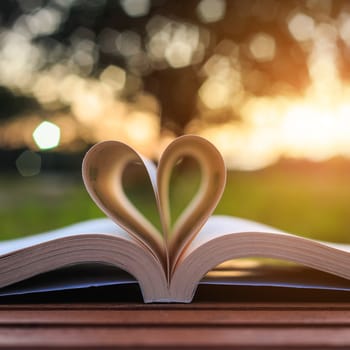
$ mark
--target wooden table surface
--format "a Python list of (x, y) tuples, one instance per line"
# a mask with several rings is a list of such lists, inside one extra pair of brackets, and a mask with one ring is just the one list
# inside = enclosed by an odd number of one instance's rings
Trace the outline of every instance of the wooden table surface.
[(217, 300), (210, 300), (203, 295), (198, 297), (190, 304), (144, 304), (131, 295), (126, 295), (133, 300), (111, 301), (108, 295), (100, 294), (98, 303), (85, 295), (82, 302), (77, 301), (78, 296), (68, 296), (57, 298), (40, 297), (16, 299), (3, 299), (0, 308), (0, 348), (9, 349), (109, 349), (118, 347), (124, 349), (175, 349), (179, 348), (220, 349), (350, 349), (350, 306), (349, 293), (332, 295), (327, 293), (317, 298), (323, 301), (310, 301), (307, 294), (279, 297), (278, 289), (272, 292), (267, 289), (254, 289), (238, 290), (233, 300), (226, 301), (220, 294), (216, 296)]
[(184, 305), (159, 305), (119, 304), (29, 304), (5, 306), (0, 307), (0, 348), (52, 349), (63, 348), (105, 349), (118, 346), (125, 349), (144, 348), (154, 349), (177, 348), (204, 348), (271, 349), (289, 349), (310, 348), (319, 349), (350, 348), (350, 303), (344, 304), (294, 303), (289, 304), (267, 303), (225, 303), (218, 305), (214, 303), (204, 303)]

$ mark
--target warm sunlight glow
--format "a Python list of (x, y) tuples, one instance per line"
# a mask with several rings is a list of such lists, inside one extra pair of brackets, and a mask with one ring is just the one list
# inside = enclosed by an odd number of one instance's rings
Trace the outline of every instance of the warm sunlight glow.
[(230, 86), (224, 81), (212, 78), (205, 81), (205, 82), (201, 87), (198, 93), (202, 101), (207, 107), (211, 109), (215, 109), (224, 107), (228, 104), (231, 95), (231, 91)]
[[(198, 0), (195, 5), (178, 6), (176, 2), (141, 0), (119, 0), (115, 5), (122, 22), (114, 25), (112, 18), (99, 23), (98, 18), (113, 8), (104, 0), (90, 2), (95, 17), (86, 19), (95, 25), (70, 25), (70, 14), (79, 13), (80, 0), (30, 1), (20, 0), (18, 4), (18, 14), (4, 19), (0, 32), (0, 85), (4, 99), (4, 106), (0, 118), (0, 148), (37, 150), (38, 149), (77, 150), (106, 139), (121, 140), (148, 156), (157, 158), (166, 144), (178, 134), (193, 133), (206, 137), (219, 148), (229, 168), (251, 170), (267, 167), (285, 157), (321, 161), (341, 156), (350, 158), (350, 77), (348, 68), (350, 60), (350, 9), (344, 2), (310, 0), (301, 2), (252, 1)], [(18, 160), (18, 170), (28, 157), (39, 158), (29, 153)], [(170, 6), (167, 11), (161, 9), (163, 5)], [(42, 114), (50, 121), (42, 122)]]
[(180, 41), (177, 41), (168, 46), (165, 51), (165, 57), (170, 66), (174, 68), (179, 68), (184, 67), (190, 64), (191, 63), (192, 53), (192, 49), (189, 43), (184, 42)]
[(86, 81), (74, 92), (74, 96), (72, 100), (72, 110), (77, 119), (84, 124), (91, 125), (95, 122), (100, 118), (101, 118), (106, 110), (111, 104), (113, 100), (113, 92), (111, 88), (107, 85), (101, 85), (94, 81)]
[(204, 29), (200, 31), (198, 27), (191, 24), (178, 22), (161, 16), (155, 16), (148, 23), (147, 28), (149, 39), (147, 44), (148, 54), (149, 58), (158, 64), (166, 64), (173, 68), (180, 68), (190, 65), (203, 55), (205, 30)]
[(248, 270), (241, 270), (243, 271), (235, 270), (210, 270), (206, 275), (207, 277), (220, 278), (229, 278), (240, 277), (249, 276), (253, 275), (253, 272)]
[(50, 149), (54, 148), (58, 146), (60, 141), (60, 128), (56, 125), (50, 122), (46, 121), (44, 121), (34, 130), (33, 134), (33, 138), (35, 142), (39, 148), (44, 150), (46, 149)]
[(302, 13), (297, 13), (291, 17), (288, 22), (288, 28), (291, 34), (296, 40), (300, 41), (304, 41), (312, 39), (313, 35), (314, 35), (315, 27), (314, 19), (307, 15)]
[(251, 41), (249, 47), (250, 51), (254, 58), (258, 61), (269, 61), (273, 59), (275, 55), (276, 46), (275, 41), (275, 40), (272, 36), (265, 33), (260, 33), (256, 35), (255, 35)]
[[(262, 96), (251, 94), (245, 94), (242, 82), (246, 85), (252, 83), (257, 89), (260, 85), (266, 87), (263, 74), (257, 70), (251, 70), (242, 77), (242, 68), (236, 58), (240, 51), (233, 45), (229, 46), (225, 44), (225, 51), (230, 50), (231, 60), (217, 53), (211, 56), (203, 66), (203, 72), (207, 77), (197, 93), (203, 109), (202, 115), (197, 120), (190, 123), (186, 131), (204, 136), (213, 142), (223, 154), (228, 167), (249, 170), (259, 169), (272, 164), (282, 157), (304, 158), (314, 161), (322, 161), (341, 155), (349, 157), (350, 153), (350, 85), (341, 78), (338, 65), (339, 57), (337, 42), (339, 40), (337, 27), (328, 23), (315, 23), (314, 19), (302, 13), (296, 13), (288, 20), (288, 28), (294, 38), (302, 42), (308, 40), (308, 67), (310, 84), (301, 95), (289, 92), (288, 88), (276, 90), (281, 93), (269, 96)], [(265, 33), (257, 33), (250, 41), (249, 50), (257, 61), (271, 60), (275, 55), (275, 40)], [(348, 15), (343, 14), (338, 23), (340, 36), (347, 42), (347, 32), (350, 28)], [(230, 106), (234, 115), (239, 116), (236, 120), (222, 121), (215, 110)], [(220, 123), (210, 123), (216, 118)], [(217, 50), (223, 51), (222, 46)]]
[(333, 155), (336, 150), (334, 140), (336, 123), (335, 122), (336, 115), (332, 115), (332, 111), (323, 110), (316, 105), (308, 104), (296, 104), (287, 111), (281, 123), (281, 137), (284, 147), (286, 155), (294, 157), (299, 157), (307, 154), (309, 159), (318, 160), (322, 160), (327, 159)]
[(350, 15), (349, 13), (345, 13), (340, 16), (339, 25), (339, 34), (343, 41), (345, 41), (347, 45), (350, 45)]
[(103, 71), (100, 76), (100, 80), (105, 83), (109, 85), (114, 89), (117, 91), (119, 91), (123, 89), (125, 85), (126, 81), (126, 74), (124, 70), (116, 66), (111, 65), (106, 68)]
[[(156, 115), (149, 113), (137, 111), (129, 115), (129, 116), (125, 122), (125, 135), (127, 138), (129, 143), (140, 149), (142, 146), (147, 145), (150, 147), (150, 150), (144, 148), (143, 153), (149, 155), (149, 153), (154, 147), (158, 141), (160, 128), (159, 121)], [(142, 125), (142, 127), (139, 126)]]

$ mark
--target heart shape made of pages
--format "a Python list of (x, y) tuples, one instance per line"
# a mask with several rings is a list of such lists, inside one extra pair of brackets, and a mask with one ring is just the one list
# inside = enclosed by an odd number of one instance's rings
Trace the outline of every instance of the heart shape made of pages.
[[(107, 141), (99, 143), (92, 147), (84, 157), (82, 171), (85, 187), (92, 198), (104, 213), (124, 229), (151, 252), (163, 265), (169, 276), (183, 250), (193, 239), (212, 213), (221, 197), (225, 185), (226, 173), (224, 162), (220, 153), (209, 141), (198, 136), (190, 135), (185, 135), (174, 140), (164, 151), (159, 161), (158, 170), (153, 162), (143, 157), (128, 145), (118, 141)], [(193, 198), (172, 226), (169, 199), (169, 188), (172, 171), (178, 161), (187, 156), (192, 157), (198, 162), (201, 174), (200, 186)], [(163, 232), (159, 232), (141, 213), (128, 198), (123, 187), (122, 176), (128, 164), (137, 162), (143, 166), (151, 184), (157, 205)]]

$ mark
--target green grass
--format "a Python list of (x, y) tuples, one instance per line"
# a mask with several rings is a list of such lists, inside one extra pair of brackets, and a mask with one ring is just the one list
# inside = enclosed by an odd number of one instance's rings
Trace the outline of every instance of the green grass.
[(96, 217), (103, 216), (101, 212), (92, 201), (82, 185), (82, 181), (75, 176), (70, 175), (60, 176), (47, 175), (30, 178), (16, 178), (4, 177), (0, 178), (0, 223), (1, 233), (0, 239), (6, 239), (24, 236), (64, 226), (76, 222)]
[[(330, 164), (311, 165), (307, 164), (281, 164), (264, 170), (252, 172), (229, 172), (226, 190), (215, 212), (217, 214), (234, 215), (259, 221), (295, 233), (318, 239), (350, 243), (350, 164), (334, 162)], [(86, 192), (79, 176), (68, 174), (63, 175), (41, 175), (31, 178), (24, 178), (17, 176), (0, 176), (0, 239), (7, 239), (49, 230), (80, 221), (104, 216), (92, 201)], [(187, 203), (194, 189), (193, 181), (189, 180), (178, 181), (171, 191), (171, 196), (175, 198), (172, 207), (177, 214), (180, 207)], [(146, 216), (155, 217), (155, 209), (150, 204), (150, 195), (143, 185), (130, 188), (131, 199), (139, 205)]]
[(252, 219), (298, 234), (316, 239), (343, 242), (350, 242), (350, 193), (349, 172), (345, 173), (334, 171), (327, 173), (313, 169), (305, 171), (301, 169), (279, 169), (273, 168), (254, 173), (230, 173), (228, 177), (228, 185), (221, 201), (217, 208), (216, 212)]

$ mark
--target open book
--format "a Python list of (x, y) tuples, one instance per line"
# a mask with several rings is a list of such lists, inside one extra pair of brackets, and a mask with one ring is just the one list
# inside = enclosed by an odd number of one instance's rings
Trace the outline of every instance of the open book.
[[(206, 273), (223, 262), (243, 257), (266, 257), (286, 260), (345, 279), (350, 279), (350, 246), (317, 241), (289, 234), (252, 221), (226, 216), (211, 216), (225, 188), (226, 170), (221, 154), (210, 142), (197, 136), (187, 135), (175, 139), (162, 154), (158, 166), (143, 157), (127, 145), (116, 141), (106, 141), (93, 146), (87, 153), (83, 162), (83, 179), (87, 190), (94, 201), (108, 217), (84, 222), (61, 229), (25, 238), (2, 242), (0, 246), (0, 286), (6, 296), (9, 286), (37, 275), (69, 266), (84, 264), (102, 264), (117, 267), (129, 273), (139, 284), (145, 302), (191, 302), (199, 283), (237, 283), (241, 280), (233, 275), (230, 281)], [(197, 191), (187, 206), (177, 218), (173, 218), (169, 201), (170, 181), (174, 168), (183, 157), (189, 157), (196, 162), (200, 171), (200, 181)], [(160, 223), (159, 227), (146, 218), (135, 206), (126, 194), (123, 177), (131, 163), (142, 169), (151, 186), (159, 215)], [(310, 281), (310, 287), (350, 289), (350, 284), (334, 282), (331, 278), (329, 283)], [(267, 280), (260, 274), (259, 285), (292, 285), (293, 281), (273, 279)], [(302, 287), (307, 286), (307, 281), (301, 279), (294, 284)], [(100, 281), (92, 279), (87, 285), (98, 285)], [(254, 285), (253, 280), (245, 281)]]

